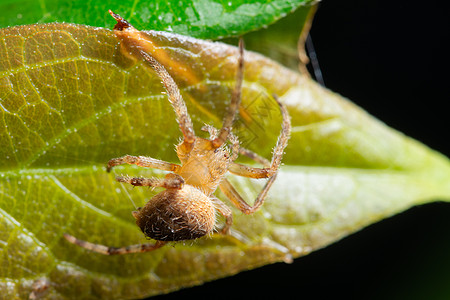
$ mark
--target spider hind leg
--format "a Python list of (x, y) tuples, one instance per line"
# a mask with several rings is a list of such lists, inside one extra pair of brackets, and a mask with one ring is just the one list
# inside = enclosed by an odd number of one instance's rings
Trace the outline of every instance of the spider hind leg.
[(68, 234), (64, 234), (64, 238), (71, 243), (91, 251), (105, 255), (120, 255), (132, 253), (138, 253), (149, 252), (160, 248), (167, 243), (162, 241), (157, 241), (153, 244), (149, 243), (141, 244), (137, 244), (124, 247), (111, 247), (99, 244), (96, 244), (81, 240), (73, 236)]

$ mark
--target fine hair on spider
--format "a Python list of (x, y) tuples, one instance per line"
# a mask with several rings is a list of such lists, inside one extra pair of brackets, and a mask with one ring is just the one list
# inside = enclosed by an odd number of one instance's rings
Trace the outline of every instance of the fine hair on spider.
[[(216, 211), (225, 216), (225, 225), (217, 231), (223, 234), (228, 234), (232, 223), (232, 212), (228, 206), (213, 195), (218, 187), (232, 204), (245, 214), (252, 214), (261, 207), (276, 177), (290, 134), (290, 118), (286, 108), (274, 94), (273, 98), (278, 103), (282, 117), (282, 129), (270, 161), (249, 150), (240, 147), (238, 139), (231, 131), (241, 100), (241, 90), (244, 74), (244, 45), (240, 39), (238, 50), (238, 62), (234, 89), (231, 96), (231, 101), (224, 118), (222, 128), (218, 130), (208, 124), (201, 129), (209, 133), (209, 140), (195, 135), (193, 125), (185, 104), (176, 83), (163, 66), (154, 58), (148, 54), (145, 34), (137, 30), (119, 15), (109, 11), (117, 22), (113, 31), (121, 42), (122, 50), (128, 54), (143, 61), (152, 68), (161, 79), (167, 93), (169, 102), (173, 106), (183, 139), (176, 147), (176, 152), (181, 164), (176, 164), (149, 157), (128, 155), (111, 159), (106, 166), (109, 173), (113, 167), (124, 164), (131, 164), (147, 168), (154, 168), (170, 172), (163, 178), (146, 178), (122, 176), (115, 177), (117, 181), (137, 186), (160, 187), (164, 189), (147, 202), (144, 207), (132, 212), (138, 226), (147, 238), (155, 239), (155, 243), (138, 244), (119, 248), (96, 244), (81, 240), (69, 234), (63, 235), (69, 242), (98, 253), (109, 255), (148, 252), (159, 248), (171, 241), (193, 240), (213, 232), (216, 224)], [(268, 180), (252, 205), (248, 204), (225, 177), (227, 172), (240, 176), (259, 179), (264, 177)], [(246, 156), (263, 165), (263, 168), (250, 167), (235, 162), (239, 154)]]

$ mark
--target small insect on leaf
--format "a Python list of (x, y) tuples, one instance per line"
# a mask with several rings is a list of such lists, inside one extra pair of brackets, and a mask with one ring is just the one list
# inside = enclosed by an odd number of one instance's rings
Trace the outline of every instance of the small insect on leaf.
[[(232, 223), (232, 211), (213, 194), (218, 187), (239, 210), (246, 214), (252, 214), (261, 207), (268, 192), (275, 180), (290, 134), (291, 127), (289, 115), (285, 106), (274, 95), (273, 100), (277, 103), (283, 116), (282, 129), (273, 153), (272, 162), (267, 161), (251, 151), (241, 147), (237, 136), (232, 133), (232, 127), (240, 108), (242, 83), (244, 76), (244, 48), (242, 39), (239, 44), (237, 69), (234, 88), (229, 106), (224, 118), (222, 128), (218, 130), (211, 126), (203, 127), (210, 135), (209, 140), (196, 136), (192, 122), (185, 103), (177, 85), (164, 66), (149, 53), (153, 46), (152, 42), (119, 15), (109, 10), (110, 14), (117, 20), (113, 31), (121, 42), (122, 51), (137, 60), (141, 60), (154, 70), (161, 79), (167, 92), (168, 99), (174, 110), (183, 138), (175, 149), (181, 164), (175, 164), (149, 157), (128, 155), (111, 159), (108, 163), (106, 169), (109, 173), (113, 167), (124, 164), (131, 164), (141, 167), (158, 169), (170, 172), (163, 178), (116, 177), (116, 181), (138, 186), (143, 186), (164, 189), (147, 202), (145, 206), (132, 213), (138, 226), (146, 237), (153, 239), (155, 243), (138, 244), (118, 248), (95, 244), (78, 239), (68, 234), (63, 235), (68, 241), (81, 247), (101, 254), (110, 255), (146, 252), (158, 249), (168, 242), (196, 239), (212, 233), (216, 226), (216, 210), (225, 217), (225, 225), (218, 231), (222, 234), (229, 234)], [(224, 176), (228, 171), (239, 176), (258, 179), (267, 178), (267, 182), (257, 197), (253, 205), (249, 205)], [(263, 164), (263, 168), (250, 167), (235, 162), (240, 153)]]

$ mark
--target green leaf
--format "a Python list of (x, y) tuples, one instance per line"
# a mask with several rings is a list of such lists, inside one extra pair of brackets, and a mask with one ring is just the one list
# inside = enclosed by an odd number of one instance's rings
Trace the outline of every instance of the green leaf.
[[(142, 206), (155, 192), (118, 183), (103, 167), (109, 159), (127, 154), (142, 155), (177, 162), (173, 146), (181, 135), (159, 79), (143, 64), (122, 55), (116, 38), (110, 30), (66, 24), (47, 24), (0, 29), (0, 292), (6, 298), (27, 298), (36, 280), (48, 283), (47, 297), (82, 299), (140, 298), (197, 284), (277, 261), (288, 261), (325, 246), (370, 224), (414, 205), (435, 200), (450, 200), (450, 163), (446, 157), (386, 126), (340, 96), (258, 54), (246, 52), (246, 68), (242, 107), (235, 131), (245, 146), (268, 158), (279, 134), (281, 118), (277, 107), (269, 95), (276, 93), (288, 107), (292, 117), (293, 131), (284, 159), (284, 165), (263, 208), (249, 217), (234, 209), (233, 236), (214, 235), (191, 242), (174, 244), (150, 253), (108, 257), (85, 250), (67, 242), (63, 237), (64, 232), (95, 243), (118, 246), (147, 242), (130, 215), (135, 206)], [(150, 31), (149, 37), (170, 60), (164, 62), (181, 89), (198, 134), (202, 125), (208, 123), (219, 127), (230, 98), (236, 66), (236, 49), (227, 45)], [(264, 182), (229, 175), (230, 179), (249, 202), (254, 199)], [(161, 172), (126, 166), (115, 169), (116, 174), (161, 176)]]
[(115, 25), (115, 21), (109, 16), (108, 11), (110, 9), (118, 13), (134, 24), (136, 28), (168, 31), (200, 38), (217, 39), (225, 37), (242, 35), (247, 32), (259, 29), (275, 22), (300, 6), (309, 5), (313, 0), (255, 0), (251, 1), (233, 0), (226, 1), (196, 0), (186, 1), (172, 0), (168, 1), (164, 0), (139, 1), (125, 0), (120, 2), (111, 0), (101, 1), (96, 1), (94, 6), (90, 1), (80, 0), (45, 0), (39, 1), (31, 0), (13, 1), (1, 1), (0, 8), (3, 13), (0, 16), (0, 27), (37, 23), (60, 22), (66, 22), (111, 28)]
[[(316, 10), (317, 6), (300, 6), (296, 11), (290, 14), (268, 27), (257, 31), (251, 32), (245, 35), (245, 48), (262, 54), (294, 70), (299, 70), (299, 36), (303, 37), (303, 33), (309, 33), (309, 26)], [(222, 40), (229, 44), (238, 45), (238, 38), (230, 38)]]

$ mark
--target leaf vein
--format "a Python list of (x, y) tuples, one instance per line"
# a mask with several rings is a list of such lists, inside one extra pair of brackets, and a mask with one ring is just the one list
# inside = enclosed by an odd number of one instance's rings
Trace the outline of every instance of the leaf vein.
[(70, 127), (65, 129), (62, 133), (53, 138), (49, 141), (41, 148), (29, 159), (24, 163), (24, 168), (28, 168), (41, 156), (46, 153), (46, 151), (60, 143), (64, 138), (86, 126), (90, 124), (99, 118), (106, 115), (119, 108), (131, 103), (143, 101), (158, 97), (163, 97), (156, 95), (152, 95), (144, 97), (128, 98), (124, 98), (124, 101), (117, 102), (112, 105), (108, 106), (101, 110), (97, 112), (88, 118), (84, 119)]
[(82, 205), (82, 206), (90, 209), (101, 215), (105, 216), (106, 218), (111, 219), (126, 226), (132, 228), (130, 227), (134, 228), (136, 227), (132, 224), (123, 220), (112, 214), (86, 201), (81, 198), (67, 187), (53, 175), (48, 176), (59, 188), (73, 199), (78, 203)]

